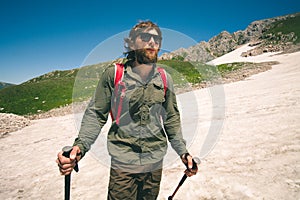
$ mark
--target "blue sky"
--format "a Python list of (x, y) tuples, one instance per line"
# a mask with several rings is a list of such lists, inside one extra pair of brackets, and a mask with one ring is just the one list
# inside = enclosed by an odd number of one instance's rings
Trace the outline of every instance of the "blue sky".
[[(202, 1), (198, 0), (170, 1), (155, 0), (147, 1), (133, 1), (59, 0), (0, 0), (0, 23), (1, 27), (0, 48), (0, 81), (18, 84), (50, 71), (70, 69), (78, 67), (85, 63), (87, 56), (100, 45), (102, 49), (107, 46), (106, 54), (122, 55), (122, 52), (116, 53), (115, 51), (122, 51), (122, 43), (113, 42), (113, 38), (120, 37), (140, 20), (148, 19), (156, 23), (162, 28), (184, 35), (196, 42), (207, 41), (225, 29), (231, 33), (240, 30), (244, 30), (251, 21), (300, 12), (300, 0), (276, 0), (272, 1), (266, 0), (236, 1)], [(176, 38), (171, 41), (179, 44), (180, 37)], [(104, 51), (101, 59), (106, 60)], [(173, 50), (170, 45), (167, 50)]]

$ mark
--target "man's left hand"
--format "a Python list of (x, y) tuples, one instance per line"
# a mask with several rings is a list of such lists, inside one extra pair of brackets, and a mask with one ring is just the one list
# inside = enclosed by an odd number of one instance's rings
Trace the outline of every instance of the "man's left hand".
[(185, 170), (185, 174), (189, 177), (190, 177), (197, 174), (198, 168), (197, 163), (193, 160), (192, 156), (188, 153), (186, 153), (181, 156), (182, 161), (185, 165), (188, 168)]

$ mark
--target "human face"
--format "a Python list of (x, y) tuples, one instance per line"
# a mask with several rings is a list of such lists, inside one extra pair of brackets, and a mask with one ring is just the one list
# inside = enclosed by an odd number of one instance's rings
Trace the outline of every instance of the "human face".
[(161, 38), (158, 33), (155, 29), (151, 29), (150, 31), (146, 31), (141, 33), (141, 34), (136, 37), (134, 45), (134, 49), (136, 53), (136, 57), (138, 62), (142, 64), (154, 63), (157, 62), (157, 57), (158, 53), (161, 43)]

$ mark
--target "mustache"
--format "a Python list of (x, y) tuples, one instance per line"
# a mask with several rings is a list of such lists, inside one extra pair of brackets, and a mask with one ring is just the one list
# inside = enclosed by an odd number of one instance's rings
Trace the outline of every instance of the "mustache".
[[(158, 50), (159, 49), (149, 48), (142, 48), (144, 49), (135, 50), (135, 57), (138, 62), (142, 64), (155, 63), (157, 62)], [(153, 55), (153, 53), (149, 53), (149, 51), (155, 52), (154, 53)]]
[(136, 51), (140, 51), (138, 52), (145, 51), (150, 51), (148, 50), (152, 51), (156, 51), (157, 52), (161, 49), (149, 47), (145, 47), (140, 49), (134, 50)]

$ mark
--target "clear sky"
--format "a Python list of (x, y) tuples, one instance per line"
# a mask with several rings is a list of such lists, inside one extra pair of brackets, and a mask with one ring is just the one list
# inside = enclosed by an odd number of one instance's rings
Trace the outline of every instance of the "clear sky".
[[(231, 33), (240, 30), (244, 30), (252, 21), (300, 12), (300, 0), (274, 0), (228, 1), (224, 0), (220, 1), (213, 0), (207, 1), (194, 0), (166, 1), (160, 0), (142, 1), (144, 0), (134, 1), (59, 0), (0, 0), (0, 24), (1, 28), (0, 35), (0, 81), (18, 84), (40, 75), (56, 70), (72, 69), (80, 66), (93, 49), (106, 41), (127, 31), (140, 20), (148, 19), (156, 23), (162, 28), (173, 30), (188, 36), (197, 42), (208, 40), (225, 29)], [(116, 47), (122, 47), (123, 43), (111, 45), (111, 42), (106, 53), (110, 53)], [(173, 42), (178, 43), (180, 38)]]

